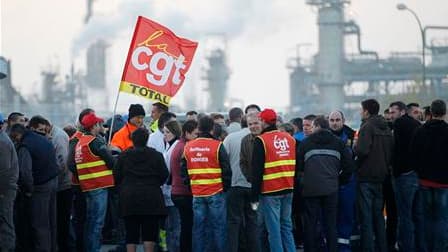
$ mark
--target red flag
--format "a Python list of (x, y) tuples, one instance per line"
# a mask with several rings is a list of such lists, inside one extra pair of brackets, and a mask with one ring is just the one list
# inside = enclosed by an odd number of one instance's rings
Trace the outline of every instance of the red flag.
[(155, 22), (139, 15), (125, 65), (119, 91), (133, 94), (163, 103), (169, 105), (170, 100), (178, 91), (182, 85), (186, 74), (191, 64), (198, 43), (177, 36), (169, 29)]

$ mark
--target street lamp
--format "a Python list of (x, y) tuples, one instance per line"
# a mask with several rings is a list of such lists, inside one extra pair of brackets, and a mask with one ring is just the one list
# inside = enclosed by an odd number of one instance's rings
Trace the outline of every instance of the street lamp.
[(398, 10), (406, 10), (410, 12), (415, 18), (417, 21), (421, 33), (422, 43), (422, 83), (425, 84), (426, 80), (426, 60), (425, 49), (426, 45), (425, 32), (423, 28), (420, 20), (417, 15), (412, 9), (408, 8), (405, 4), (401, 3), (400, 3), (396, 6)]

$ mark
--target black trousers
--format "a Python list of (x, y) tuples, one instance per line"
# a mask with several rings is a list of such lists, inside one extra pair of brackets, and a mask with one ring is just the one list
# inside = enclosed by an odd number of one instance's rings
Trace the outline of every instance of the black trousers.
[(179, 212), (181, 224), (180, 243), (180, 248), (181, 252), (192, 252), (192, 237), (193, 217), (192, 200), (192, 196), (171, 195), (171, 198), (175, 206)]
[[(259, 244), (257, 217), (257, 212), (252, 209), (250, 204), (251, 194), (251, 188), (237, 187), (231, 187), (227, 195), (227, 229), (228, 251), (232, 252), (236, 252), (240, 251), (244, 248), (245, 251), (260, 251)], [(244, 240), (245, 244), (240, 243)]]
[(56, 204), (57, 186), (58, 182), (57, 177), (41, 185), (35, 185), (31, 200), (31, 226), (33, 241), (33, 251), (56, 251), (57, 244), (56, 229)]
[(86, 217), (86, 203), (85, 196), (82, 192), (79, 186), (72, 186), (73, 197), (72, 224), (73, 229), (75, 238), (74, 243), (75, 251), (84, 251), (84, 243), (83, 239), (84, 235), (84, 225)]
[(71, 188), (57, 192), (57, 231), (58, 251), (69, 251), (70, 225), (70, 220), (73, 197), (72, 189)]
[(383, 207), (385, 207), (387, 216), (386, 223), (386, 230), (387, 244), (389, 251), (394, 251), (394, 247), (397, 240), (397, 226), (398, 222), (397, 211), (394, 186), (392, 181), (392, 177), (391, 175), (385, 178), (383, 185), (383, 195), (384, 203)]
[(326, 236), (327, 246), (329, 252), (336, 252), (338, 248), (337, 245), (337, 220), (338, 198), (338, 192), (326, 196), (308, 197), (304, 197), (305, 214), (304, 215), (304, 246), (305, 252), (310, 252), (319, 251), (320, 245), (321, 230), (317, 227), (320, 225), (324, 227)]
[(32, 244), (30, 241), (32, 240), (31, 231), (29, 227), (31, 220), (31, 197), (27, 196), (23, 192), (18, 192), (14, 206), (14, 220), (16, 235), (16, 252), (25, 252), (32, 251)]

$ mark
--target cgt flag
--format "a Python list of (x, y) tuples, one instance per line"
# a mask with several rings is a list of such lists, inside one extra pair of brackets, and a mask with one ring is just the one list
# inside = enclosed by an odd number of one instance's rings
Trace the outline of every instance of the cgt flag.
[(120, 92), (124, 92), (136, 95), (160, 102), (168, 106), (171, 99), (178, 91), (182, 85), (186, 74), (191, 64), (198, 43), (177, 36), (171, 31), (165, 27), (155, 22), (139, 15), (132, 40), (125, 65), (120, 85)]

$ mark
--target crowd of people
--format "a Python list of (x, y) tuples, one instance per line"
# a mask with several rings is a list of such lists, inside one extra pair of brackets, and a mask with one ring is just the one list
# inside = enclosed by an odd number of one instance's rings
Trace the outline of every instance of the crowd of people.
[(380, 116), (380, 105), (374, 98), (361, 101), (360, 112), (362, 120), (358, 131), (348, 127), (342, 111), (334, 110), (325, 115), (311, 114), (285, 122), (274, 110), (253, 104), (243, 110), (237, 107), (230, 109), (228, 114), (187, 112), (185, 121), (180, 121), (164, 104), (154, 103), (151, 108), (151, 125), (145, 125), (145, 108), (139, 104), (131, 104), (126, 117), (117, 116), (105, 121), (91, 109), (84, 109), (79, 115), (77, 124), (58, 128), (43, 116), (35, 115), (28, 119), (24, 113), (14, 111), (5, 119), (0, 115), (0, 251), (78, 251), (97, 252), (110, 236), (118, 246), (112, 251), (135, 251), (141, 242), (145, 251), (196, 252), (212, 251), (249, 252), (255, 251), (290, 252), (300, 249), (307, 251), (373, 251), (448, 251), (448, 154), (445, 146), (448, 141), (448, 130), (445, 101), (435, 99), (430, 106), (422, 108), (416, 103), (392, 102)]

